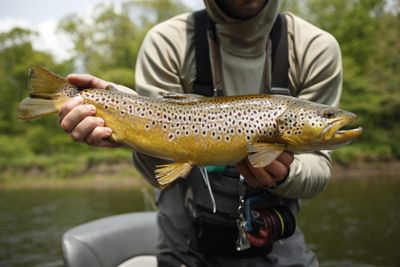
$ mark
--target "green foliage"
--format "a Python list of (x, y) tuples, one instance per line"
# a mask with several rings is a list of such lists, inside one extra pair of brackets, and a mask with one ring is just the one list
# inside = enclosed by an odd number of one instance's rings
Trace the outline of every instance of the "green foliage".
[(400, 32), (399, 1), (377, 0), (334, 0), (330, 1), (305, 0), (301, 1), (286, 1), (285, 10), (291, 10), (334, 35), (341, 47), (343, 58), (344, 80), (341, 106), (359, 115), (358, 124), (363, 126), (364, 130), (363, 137), (357, 143), (334, 152), (334, 157), (341, 162), (352, 159), (361, 158), (378, 160), (393, 157), (399, 158), (399, 152), (400, 142), (398, 138), (400, 131), (400, 93), (399, 89), (400, 83)]
[(123, 2), (121, 10), (118, 12), (114, 4), (98, 5), (95, 14), (92, 18), (88, 19), (73, 15), (67, 17), (60, 22), (59, 28), (70, 36), (75, 45), (74, 49), (76, 54), (75, 59), (81, 60), (87, 72), (111, 81), (133, 88), (134, 86), (134, 70), (138, 52), (143, 39), (147, 31), (155, 24), (168, 18), (187, 10), (180, 2), (171, 0), (161, 0), (157, 1), (127, 1)]
[(154, 24), (186, 10), (185, 6), (174, 0), (162, 0), (158, 1), (124, 1), (120, 12), (113, 4), (104, 4), (97, 6), (94, 14), (90, 17), (82, 17), (72, 14), (61, 20), (59, 24), (59, 29), (68, 34), (74, 43), (74, 55), (71, 59), (57, 64), (51, 54), (33, 49), (32, 41), (38, 34), (28, 29), (15, 28), (8, 32), (0, 33), (0, 107), (0, 166), (3, 172), (39, 172), (50, 177), (69, 177), (82, 173), (99, 164), (126, 161), (130, 161), (130, 151), (121, 149), (94, 149), (80, 143), (72, 142), (70, 137), (59, 127), (56, 116), (48, 116), (29, 122), (21, 122), (16, 119), (16, 111), (20, 101), (28, 95), (27, 84), (27, 73), (29, 65), (33, 63), (43, 65), (55, 72), (64, 76), (74, 71), (74, 66), (78, 65), (82, 69), (103, 79), (134, 88), (134, 69), (138, 51), (141, 43), (146, 33)]

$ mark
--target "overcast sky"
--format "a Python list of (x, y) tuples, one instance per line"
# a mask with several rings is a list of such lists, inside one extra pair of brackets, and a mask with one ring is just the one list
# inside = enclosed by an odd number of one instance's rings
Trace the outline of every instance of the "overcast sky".
[[(58, 21), (66, 15), (73, 13), (77, 13), (81, 15), (90, 14), (94, 7), (100, 3), (107, 3), (112, 2), (118, 5), (124, 0), (0, 0), (0, 32), (8, 31), (16, 26), (21, 26), (33, 29), (39, 32), (40, 35), (34, 43), (35, 47), (39, 49), (50, 51), (55, 55), (58, 60), (62, 60), (68, 58), (68, 51), (73, 46), (66, 37), (56, 33), (55, 29)], [(185, 4), (193, 9), (199, 9), (204, 7), (203, 0), (182, 0)], [(141, 0), (144, 1), (153, 1), (151, 0)]]

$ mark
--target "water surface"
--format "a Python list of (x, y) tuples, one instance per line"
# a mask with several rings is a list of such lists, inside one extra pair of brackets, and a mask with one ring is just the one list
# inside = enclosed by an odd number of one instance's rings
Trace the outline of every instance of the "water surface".
[[(377, 178), (373, 179), (343, 179), (332, 181), (326, 191), (311, 200), (303, 201), (299, 221), (311, 249), (317, 253), (323, 267), (343, 267), (347, 266), (364, 267), (391, 267), (400, 266), (399, 246), (400, 236), (400, 179), (390, 179)], [(63, 233), (70, 228), (88, 221), (116, 214), (139, 211), (146, 209), (144, 203), (142, 191), (127, 188), (108, 190), (49, 189), (17, 190), (0, 190), (0, 267), (11, 267), (27, 266), (32, 267), (48, 267), (63, 266), (61, 251), (61, 238)]]
[(40, 266), (63, 266), (61, 252), (61, 238), (63, 233), (70, 228), (85, 222), (110, 215), (143, 210), (144, 206), (142, 192), (130, 189), (110, 190), (88, 190), (66, 189), (34, 189), (27, 190), (0, 191), (0, 267), (10, 267), (25, 266), (29, 267)]
[(303, 201), (299, 222), (306, 235), (306, 239), (312, 249), (316, 251), (322, 266), (328, 267), (344, 267), (348, 266), (367, 267), (400, 266), (399, 242), (400, 238), (400, 178), (385, 179), (381, 177), (366, 179), (342, 179), (332, 181), (325, 192), (309, 201)]

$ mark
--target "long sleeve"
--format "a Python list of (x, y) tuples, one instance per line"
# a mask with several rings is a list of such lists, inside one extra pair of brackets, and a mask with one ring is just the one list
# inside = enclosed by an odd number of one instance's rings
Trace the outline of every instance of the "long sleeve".
[[(290, 14), (288, 15), (289, 49), (290, 70), (289, 77), (293, 90), (298, 97), (312, 101), (334, 106), (338, 106), (342, 88), (342, 69), (341, 54), (339, 46), (334, 37), (327, 33), (320, 30), (308, 23)], [(313, 153), (296, 154), (294, 161), (291, 165), (289, 174), (285, 181), (275, 189), (271, 190), (276, 194), (290, 198), (309, 198), (314, 196), (325, 188), (331, 176), (331, 159), (328, 151), (321, 151)]]
[(193, 23), (189, 14), (183, 14), (165, 22), (157, 25), (148, 32), (140, 49), (136, 66), (136, 90), (141, 95), (152, 96), (156, 96), (164, 94), (168, 92), (187, 93), (187, 88), (191, 88), (195, 78), (194, 59), (193, 28)]

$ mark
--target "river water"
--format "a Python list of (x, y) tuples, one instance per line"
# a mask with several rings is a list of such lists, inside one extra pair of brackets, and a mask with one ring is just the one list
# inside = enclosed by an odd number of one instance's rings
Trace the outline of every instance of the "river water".
[[(400, 178), (386, 179), (378, 177), (374, 179), (345, 179), (333, 180), (323, 193), (311, 200), (303, 201), (301, 213), (298, 219), (299, 223), (305, 234), (309, 247), (317, 253), (322, 267), (330, 267), (391, 267), (400, 266)], [(11, 267), (25, 266), (34, 267), (48, 267), (63, 266), (60, 242), (63, 233), (70, 228), (88, 221), (115, 214), (139, 211), (147, 209), (145, 204), (143, 191), (126, 188), (109, 190), (49, 189), (19, 190), (0, 190), (0, 267)]]

